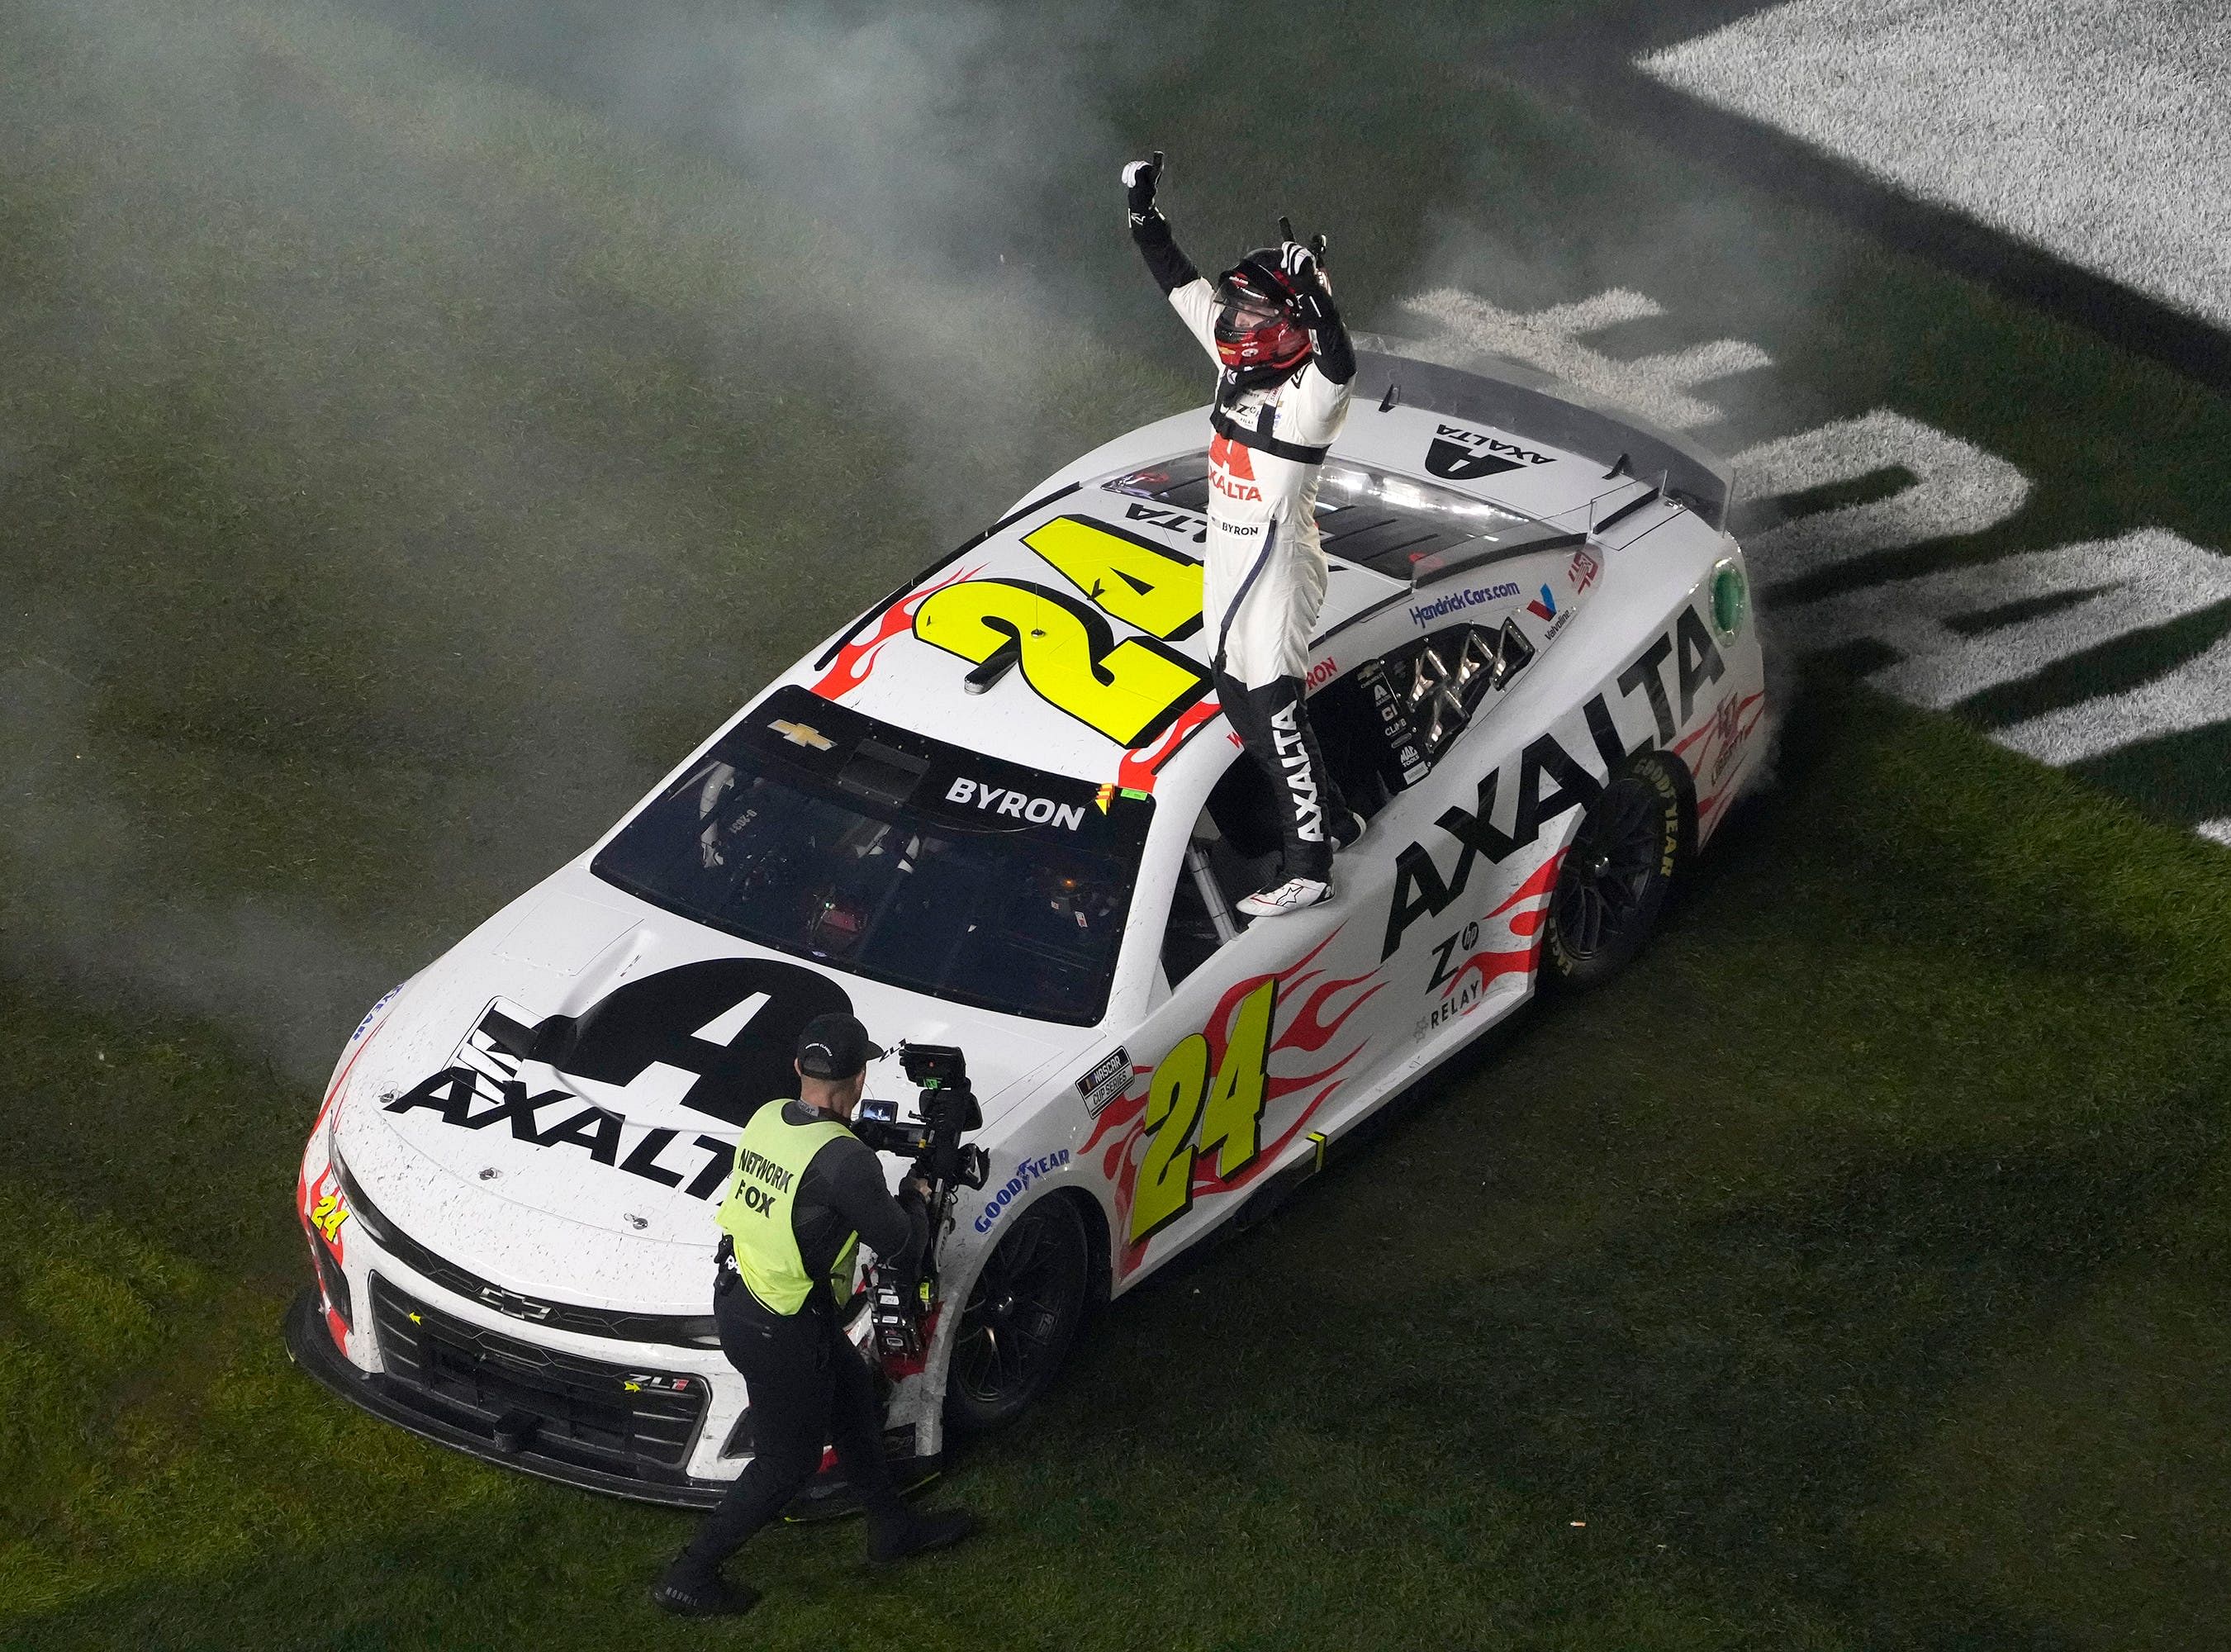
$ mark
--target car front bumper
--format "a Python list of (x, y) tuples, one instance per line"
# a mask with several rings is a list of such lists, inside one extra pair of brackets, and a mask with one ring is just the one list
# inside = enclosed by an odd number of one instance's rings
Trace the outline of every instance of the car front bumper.
[(530, 1420), (449, 1400), (429, 1388), (359, 1369), (334, 1348), (316, 1290), (311, 1287), (295, 1297), (285, 1317), (282, 1331), (291, 1360), (324, 1386), (372, 1415), (430, 1440), (488, 1461), (581, 1488), (670, 1506), (705, 1509), (718, 1503), (729, 1487), (727, 1481), (697, 1481), (682, 1471), (642, 1461), (599, 1461), (611, 1454), (588, 1452), (543, 1436)]

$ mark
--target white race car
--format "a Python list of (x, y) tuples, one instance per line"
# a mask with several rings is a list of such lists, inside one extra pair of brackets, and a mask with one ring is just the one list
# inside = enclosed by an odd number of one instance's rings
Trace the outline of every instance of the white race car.
[[(792, 1094), (796, 1036), (814, 1014), (849, 1008), (879, 1040), (960, 1046), (980, 1100), (989, 1182), (960, 1195), (935, 1250), (938, 1286), (918, 1357), (883, 1356), (893, 1457), (936, 1463), (947, 1428), (996, 1425), (1043, 1391), (1090, 1303), (1120, 1294), (1221, 1225), (1281, 1199), (1368, 1116), (1549, 982), (1588, 984), (1630, 957), (1759, 760), (1765, 684), (1723, 467), (1678, 438), (1573, 401), (1519, 370), (1491, 376), (1368, 353), (1317, 506), (1332, 571), (1307, 685), (1327, 761), (1370, 827), (1337, 861), (1331, 900), (1249, 926), (1232, 902), (1265, 883), (1279, 834), (1270, 782), (1217, 715), (1200, 622), (1207, 420), (1200, 411), (1151, 424), (1078, 460), (996, 525), (844, 628), (736, 714), (594, 847), (511, 904), (372, 1009), (345, 1049), (304, 1152), (297, 1197), (316, 1274), (286, 1325), (296, 1361), (346, 1397), (426, 1437), (566, 1482), (676, 1505), (711, 1503), (750, 1456), (749, 1395), (719, 1350), (710, 1314), (716, 1212), (739, 1129), (757, 1107)], [(897, 1057), (870, 1068), (870, 1097), (901, 1091)]]

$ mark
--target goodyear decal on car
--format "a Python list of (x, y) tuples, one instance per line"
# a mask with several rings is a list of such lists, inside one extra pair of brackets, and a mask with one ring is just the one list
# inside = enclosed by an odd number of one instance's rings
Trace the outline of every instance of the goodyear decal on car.
[(1068, 1165), (1071, 1156), (1069, 1150), (1062, 1149), (1039, 1157), (1018, 1161), (1013, 1174), (991, 1195), (974, 1221), (974, 1230), (980, 1234), (987, 1233), (1014, 1201), (1035, 1181)]

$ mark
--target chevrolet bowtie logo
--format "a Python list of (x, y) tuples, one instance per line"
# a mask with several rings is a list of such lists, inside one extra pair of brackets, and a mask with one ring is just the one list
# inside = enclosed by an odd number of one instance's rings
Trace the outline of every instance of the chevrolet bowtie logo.
[(507, 1314), (537, 1320), (546, 1319), (552, 1311), (551, 1306), (493, 1286), (482, 1286), (477, 1293), (482, 1301)]
[(834, 742), (810, 726), (779, 719), (769, 725), (775, 731), (782, 735), (787, 742), (825, 751), (832, 748)]

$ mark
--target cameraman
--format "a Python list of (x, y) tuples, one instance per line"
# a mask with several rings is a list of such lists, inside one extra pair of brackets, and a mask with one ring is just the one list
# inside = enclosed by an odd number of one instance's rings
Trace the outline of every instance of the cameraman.
[(838, 1326), (837, 1312), (850, 1286), (857, 1244), (864, 1238), (887, 1267), (903, 1276), (915, 1268), (928, 1240), (925, 1186), (909, 1178), (897, 1201), (887, 1191), (878, 1156), (847, 1128), (863, 1092), (865, 1065), (884, 1054), (849, 1014), (816, 1016), (802, 1031), (796, 1059), (801, 1099), (762, 1105), (743, 1129), (719, 1221), (727, 1236), (720, 1247), (715, 1309), (723, 1352), (747, 1380), (754, 1454), (720, 1505), (709, 1513), (652, 1592), (657, 1604), (679, 1615), (708, 1616), (748, 1611), (759, 1592), (721, 1577), (720, 1566), (816, 1476), (825, 1441), (834, 1441), (839, 1467), (868, 1512), (870, 1558), (885, 1563), (960, 1542), (974, 1528), (972, 1516), (956, 1510), (922, 1516), (907, 1508), (894, 1487), (882, 1444), (882, 1413), (870, 1370)]

